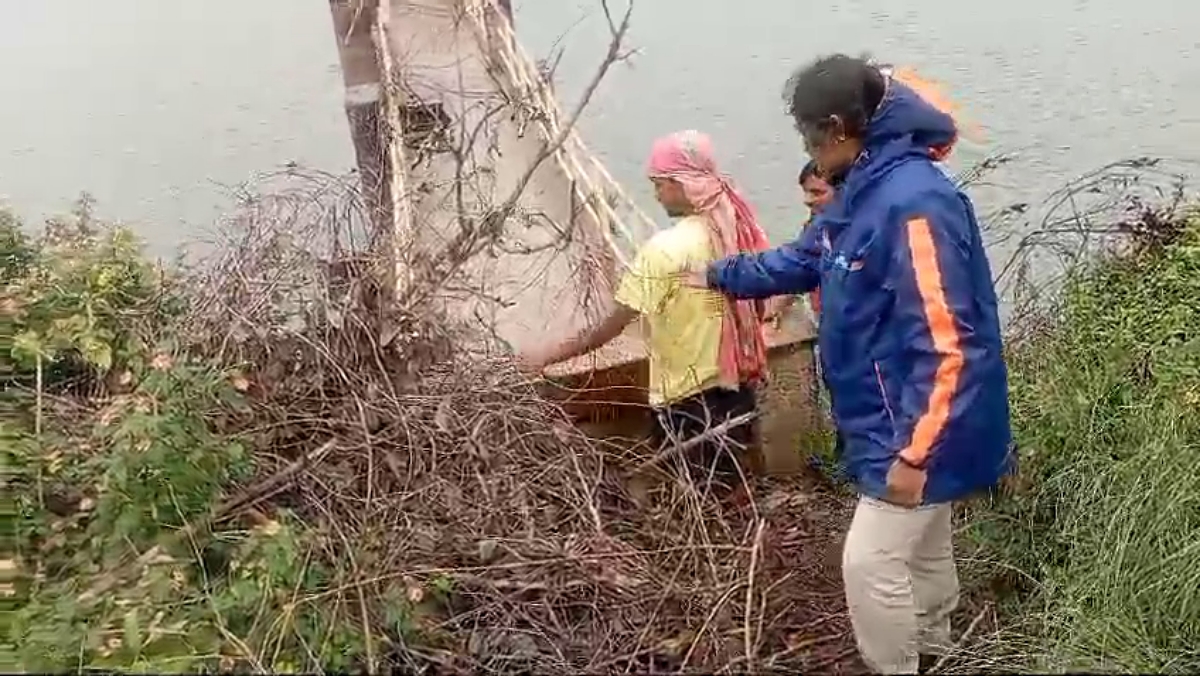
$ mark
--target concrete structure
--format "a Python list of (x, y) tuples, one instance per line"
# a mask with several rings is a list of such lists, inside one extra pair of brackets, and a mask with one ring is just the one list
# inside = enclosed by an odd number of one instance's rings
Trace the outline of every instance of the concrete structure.
[[(599, 318), (607, 310), (624, 259), (654, 227), (572, 131), (559, 151), (539, 163), (550, 141), (561, 136), (565, 116), (514, 36), (506, 12), (491, 0), (381, 0), (331, 0), (347, 89), (347, 109), (364, 179), (381, 213), (376, 221), (381, 228), (398, 228), (398, 219), (387, 213), (388, 185), (404, 184), (412, 231), (394, 233), (407, 247), (407, 260), (450, 260), (445, 291), (430, 301), (491, 328), (495, 338), (487, 349), (516, 349), (574, 331)], [(594, 427), (636, 436), (645, 419), (645, 349), (636, 329), (609, 346), (555, 370), (567, 408)], [(804, 427), (812, 422), (810, 326), (798, 315), (772, 343), (772, 366), (796, 392), (786, 392), (777, 384), (768, 396), (777, 401), (763, 422), (765, 437), (794, 456)], [(389, 90), (397, 93), (404, 162), (398, 179), (380, 149), (380, 102)], [(496, 211), (518, 192), (515, 208), (506, 222), (495, 222)], [(472, 249), (463, 242), (481, 243), (474, 255), (461, 262), (446, 250)], [(383, 87), (389, 67), (395, 68), (396, 89)]]

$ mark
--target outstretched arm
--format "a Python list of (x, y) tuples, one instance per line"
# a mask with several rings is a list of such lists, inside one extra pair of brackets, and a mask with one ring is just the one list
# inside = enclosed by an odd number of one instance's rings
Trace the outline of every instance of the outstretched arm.
[(520, 357), (523, 367), (531, 371), (540, 371), (547, 367), (593, 351), (613, 340), (640, 315), (659, 312), (671, 292), (676, 275), (672, 271), (673, 263), (658, 241), (653, 239), (640, 250), (631, 267), (625, 274), (617, 291), (613, 308), (604, 319), (566, 339), (526, 353)]
[(590, 326), (561, 342), (548, 345), (543, 349), (527, 353), (520, 358), (527, 370), (539, 371), (553, 365), (591, 352), (610, 342), (623, 332), (628, 325), (638, 317), (638, 312), (618, 302), (605, 318), (595, 325)]
[(708, 287), (738, 298), (766, 298), (779, 295), (805, 293), (817, 288), (820, 282), (820, 258), (819, 229), (815, 223), (810, 223), (802, 232), (800, 238), (777, 248), (757, 253), (743, 253), (714, 262), (708, 267), (705, 280)]

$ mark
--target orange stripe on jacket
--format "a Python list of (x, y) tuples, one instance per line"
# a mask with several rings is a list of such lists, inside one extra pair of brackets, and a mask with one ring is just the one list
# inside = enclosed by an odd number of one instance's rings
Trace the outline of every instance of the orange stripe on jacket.
[(909, 444), (901, 452), (905, 459), (915, 463), (924, 462), (938, 436), (945, 427), (964, 364), (964, 359), (953, 317), (948, 305), (936, 254), (936, 249), (928, 221), (922, 217), (907, 222), (907, 234), (919, 293), (935, 350), (941, 357), (934, 376), (933, 388), (926, 409), (915, 425)]

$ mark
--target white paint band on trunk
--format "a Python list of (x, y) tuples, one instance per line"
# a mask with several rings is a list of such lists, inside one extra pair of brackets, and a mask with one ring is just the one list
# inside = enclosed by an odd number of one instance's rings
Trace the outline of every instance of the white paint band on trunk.
[(368, 83), (347, 87), (345, 91), (345, 103), (352, 106), (376, 103), (381, 99), (381, 88), (379, 83)]

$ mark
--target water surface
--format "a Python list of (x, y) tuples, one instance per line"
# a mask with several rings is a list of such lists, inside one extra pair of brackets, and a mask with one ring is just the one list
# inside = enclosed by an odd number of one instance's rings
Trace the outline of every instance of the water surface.
[[(792, 233), (803, 214), (796, 205), (794, 177), (804, 158), (779, 99), (781, 87), (790, 69), (822, 53), (869, 51), (882, 59), (911, 65), (942, 83), (986, 134), (982, 144), (961, 146), (955, 161), (960, 167), (1001, 151), (1019, 151), (1020, 159), (990, 177), (999, 186), (976, 193), (984, 207), (1043, 194), (1073, 176), (1117, 158), (1141, 154), (1200, 157), (1200, 4), (1178, 0), (1087, 0), (986, 2), (846, 0), (822, 6), (790, 0), (637, 0), (630, 43), (641, 51), (603, 86), (583, 125), (587, 139), (642, 201), (650, 200), (641, 174), (645, 151), (655, 136), (680, 128), (697, 127), (712, 133), (727, 169), (747, 188), (775, 239)], [(103, 215), (132, 222), (160, 254), (203, 229), (227, 203), (227, 187), (292, 161), (336, 172), (354, 164), (341, 104), (341, 83), (327, 5), (323, 0), (38, 0), (0, 0), (0, 196), (28, 218), (63, 211), (82, 189), (96, 195)], [(546, 55), (559, 43), (569, 47), (556, 76), (567, 105), (585, 83), (605, 42), (596, 0), (516, 0), (518, 29), (531, 53)]]

